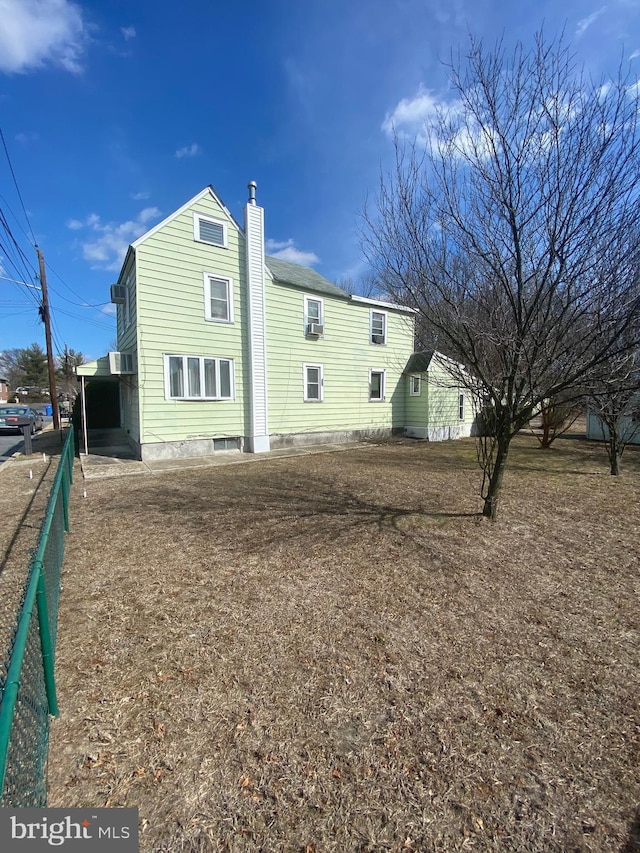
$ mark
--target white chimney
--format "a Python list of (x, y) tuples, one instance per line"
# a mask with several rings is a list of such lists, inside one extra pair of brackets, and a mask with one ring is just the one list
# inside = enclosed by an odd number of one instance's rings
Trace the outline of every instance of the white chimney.
[(264, 210), (256, 204), (256, 183), (253, 181), (248, 184), (249, 198), (244, 210), (246, 262), (246, 278), (249, 332), (250, 368), (250, 402), (249, 451), (257, 453), (269, 451), (267, 372), (266, 347), (265, 273), (264, 250)]

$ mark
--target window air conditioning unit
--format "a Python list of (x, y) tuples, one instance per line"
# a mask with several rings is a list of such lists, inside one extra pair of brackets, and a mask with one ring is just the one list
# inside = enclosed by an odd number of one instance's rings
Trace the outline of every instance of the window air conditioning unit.
[(134, 355), (130, 352), (109, 352), (109, 366), (111, 375), (134, 374), (135, 372)]
[(319, 336), (324, 334), (324, 327), (322, 323), (310, 322), (307, 327), (307, 335)]
[(110, 301), (114, 304), (120, 304), (124, 305), (126, 302), (127, 288), (123, 285), (112, 284), (110, 291), (111, 297)]

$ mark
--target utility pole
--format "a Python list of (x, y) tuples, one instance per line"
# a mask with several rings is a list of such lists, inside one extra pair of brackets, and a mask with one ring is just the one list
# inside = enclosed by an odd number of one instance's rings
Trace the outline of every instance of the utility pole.
[(41, 315), (45, 328), (45, 333), (48, 369), (50, 393), (53, 416), (53, 426), (55, 430), (60, 430), (60, 419), (55, 374), (55, 366), (52, 346), (52, 342), (50, 318), (50, 311), (46, 278), (46, 274), (43, 255), (40, 249), (36, 247), (39, 262), (40, 282), (42, 293)]

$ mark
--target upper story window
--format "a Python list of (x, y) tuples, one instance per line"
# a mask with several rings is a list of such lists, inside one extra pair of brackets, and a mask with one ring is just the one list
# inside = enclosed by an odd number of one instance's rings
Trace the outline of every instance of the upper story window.
[(203, 216), (194, 212), (193, 218), (194, 220), (194, 241), (201, 242), (220, 247), (227, 248), (228, 244), (228, 233), (227, 224), (225, 221)]
[(320, 298), (305, 296), (304, 301), (304, 312), (305, 334), (309, 336), (314, 336), (318, 337), (324, 335), (324, 315), (323, 300)]
[(134, 284), (134, 273), (132, 268), (127, 275), (124, 283), (126, 288), (126, 299), (123, 312), (124, 326), (125, 329), (129, 327), (133, 320), (133, 314), (131, 301)]
[(133, 270), (130, 267), (129, 271), (121, 284), (113, 284), (111, 287), (111, 302), (116, 304), (117, 308), (116, 312), (117, 318), (118, 333), (125, 331), (132, 322), (131, 293), (134, 280)]
[(186, 355), (165, 355), (165, 395), (167, 399), (188, 400), (233, 400), (233, 361), (229, 359)]
[(421, 381), (420, 376), (414, 375), (409, 377), (410, 389), (410, 396), (420, 396), (421, 392)]
[(370, 343), (375, 344), (382, 345), (386, 344), (387, 322), (387, 316), (386, 312), (374, 310), (371, 311), (370, 326)]
[(205, 314), (206, 319), (211, 321), (232, 323), (234, 318), (233, 315), (233, 283), (232, 279), (217, 276), (204, 272)]

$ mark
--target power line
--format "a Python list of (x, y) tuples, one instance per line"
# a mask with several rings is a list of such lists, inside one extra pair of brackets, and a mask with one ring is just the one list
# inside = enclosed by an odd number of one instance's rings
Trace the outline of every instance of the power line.
[(8, 317), (11, 317), (26, 314), (32, 314), (32, 308), (28, 308), (23, 310), (9, 313), (4, 313), (3, 311), (2, 320)]
[(13, 234), (11, 228), (5, 215), (0, 207), (0, 221), (4, 227), (8, 235), (21, 256), (24, 258), (25, 262), (32, 268), (35, 274), (35, 268)]
[[(26, 290), (26, 293), (37, 308), (40, 304), (40, 299), (32, 292), (35, 290), (39, 290), (39, 288), (24, 281), (22, 278), (18, 279), (2, 276), (1, 278), (14, 284), (21, 285), (20, 292), (24, 294)], [(18, 276), (23, 276), (22, 271), (8, 257), (6, 258), (15, 269)], [(2, 249), (2, 245), (0, 242), (0, 249)]]
[(36, 272), (28, 257), (15, 238), (3, 212), (0, 208), (0, 224), (2, 224), (13, 246), (11, 251), (17, 251), (17, 256), (24, 265), (27, 270), (31, 269), (32, 272), (35, 276)]
[(22, 232), (29, 241), (29, 236), (23, 227), (15, 213), (13, 211), (7, 200), (0, 193), (0, 201), (3, 202), (9, 212), (13, 218), (18, 227)]
[(17, 278), (13, 283), (23, 284), (27, 289), (31, 299), (38, 306), (39, 301), (32, 292), (33, 286), (24, 281), (24, 278), (33, 281), (37, 279), (37, 274), (29, 259), (16, 239), (2, 209), (0, 209), (0, 222), (9, 239), (9, 243), (5, 244), (4, 241), (0, 240), (0, 248), (6, 261), (15, 271)]
[(57, 312), (76, 319), (80, 319), (84, 322), (94, 325), (100, 328), (106, 329), (113, 330), (113, 326), (105, 323), (100, 323), (99, 321), (95, 320), (75, 314), (71, 312), (58, 308)]
[[(103, 305), (110, 303), (106, 302), (95, 304), (91, 304), (84, 301), (82, 296), (73, 289), (51, 265), (47, 260), (46, 266), (74, 296), (81, 301), (76, 304), (58, 292), (60, 291), (54, 291), (63, 299), (71, 304), (75, 304), (79, 307), (100, 309)], [(50, 284), (49, 287), (52, 289)]]
[(25, 218), (32, 236), (34, 247), (36, 244), (36, 239), (24, 204), (10, 157), (3, 132), (0, 126), (0, 137), (2, 141), (5, 153), (14, 183), (18, 197), (20, 201)]

